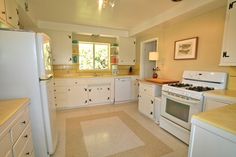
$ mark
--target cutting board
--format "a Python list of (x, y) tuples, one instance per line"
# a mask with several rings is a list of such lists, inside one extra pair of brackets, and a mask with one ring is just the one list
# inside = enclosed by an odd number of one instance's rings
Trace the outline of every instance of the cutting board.
[(156, 83), (161, 84), (166, 84), (172, 83), (176, 83), (180, 82), (176, 80), (172, 80), (160, 78), (147, 78), (149, 79), (145, 79), (145, 81)]

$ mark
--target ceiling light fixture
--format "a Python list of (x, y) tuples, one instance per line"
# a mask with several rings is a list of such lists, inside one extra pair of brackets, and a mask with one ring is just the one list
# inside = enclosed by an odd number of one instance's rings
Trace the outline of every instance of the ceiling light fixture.
[(171, 0), (174, 2), (179, 2), (183, 0), (181, 0)]
[(115, 7), (115, 0), (98, 0), (98, 7), (100, 11), (102, 8), (106, 8), (111, 7), (111, 8)]

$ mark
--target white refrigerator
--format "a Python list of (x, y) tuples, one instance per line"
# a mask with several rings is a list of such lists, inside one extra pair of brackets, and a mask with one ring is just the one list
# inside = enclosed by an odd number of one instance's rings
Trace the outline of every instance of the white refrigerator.
[(30, 115), (32, 127), (32, 131), (33, 143), (36, 157), (47, 157), (55, 152), (55, 150), (57, 143), (56, 114), (56, 109), (54, 101), (52, 59), (50, 45), (50, 38), (44, 34), (40, 33), (8, 30), (0, 30), (0, 99), (6, 99), (27, 97), (31, 99), (30, 108)]

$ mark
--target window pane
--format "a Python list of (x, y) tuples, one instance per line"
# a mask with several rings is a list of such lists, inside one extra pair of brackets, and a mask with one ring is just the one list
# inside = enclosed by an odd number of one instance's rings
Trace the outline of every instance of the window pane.
[(93, 68), (93, 44), (87, 43), (79, 43), (79, 69), (82, 70), (92, 70)]
[(94, 60), (95, 64), (95, 69), (108, 69), (109, 63), (109, 45), (107, 44), (95, 44), (95, 56)]

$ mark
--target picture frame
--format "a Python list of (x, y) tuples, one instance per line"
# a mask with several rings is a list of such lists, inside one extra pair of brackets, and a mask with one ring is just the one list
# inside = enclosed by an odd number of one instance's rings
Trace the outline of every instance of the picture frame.
[(174, 53), (174, 58), (175, 60), (179, 60), (196, 59), (197, 57), (197, 51), (198, 41), (198, 37), (192, 37), (194, 38), (189, 38), (176, 41), (175, 40)]

